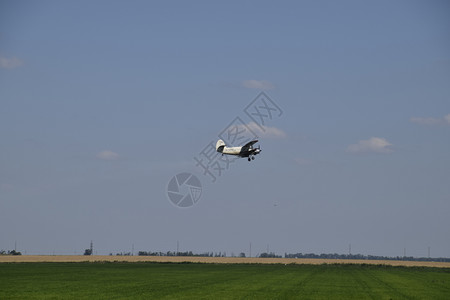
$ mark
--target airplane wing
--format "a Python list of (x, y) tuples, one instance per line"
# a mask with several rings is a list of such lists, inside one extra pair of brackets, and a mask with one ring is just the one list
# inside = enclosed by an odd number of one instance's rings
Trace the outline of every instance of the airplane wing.
[(243, 149), (247, 149), (254, 145), (254, 144), (258, 142), (258, 140), (253, 140), (249, 142), (242, 147)]

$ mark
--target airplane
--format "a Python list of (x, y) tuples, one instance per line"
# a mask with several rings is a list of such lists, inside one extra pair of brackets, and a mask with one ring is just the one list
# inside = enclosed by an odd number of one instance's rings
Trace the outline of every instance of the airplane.
[(227, 147), (224, 141), (220, 139), (219, 139), (216, 144), (216, 148), (217, 152), (222, 153), (222, 155), (226, 154), (229, 155), (233, 155), (241, 157), (247, 157), (249, 162), (255, 159), (255, 155), (259, 154), (261, 151), (260, 146), (257, 148), (253, 148), (253, 145), (259, 141), (257, 140), (253, 140), (249, 142), (243, 146), (239, 147)]

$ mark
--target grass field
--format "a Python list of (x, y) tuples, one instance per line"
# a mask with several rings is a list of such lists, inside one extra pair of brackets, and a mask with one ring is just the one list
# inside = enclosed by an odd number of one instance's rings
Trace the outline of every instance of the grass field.
[(367, 265), (315, 265), (249, 264), (143, 263), (98, 262), (96, 263), (0, 263), (0, 299), (62, 299), (66, 298), (79, 299), (198, 299), (450, 299), (450, 269), (435, 268), (401, 267)]

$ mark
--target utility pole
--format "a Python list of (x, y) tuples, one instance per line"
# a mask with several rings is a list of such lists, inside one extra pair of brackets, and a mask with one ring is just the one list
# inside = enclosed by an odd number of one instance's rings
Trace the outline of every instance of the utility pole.
[(430, 246), (428, 246), (428, 258), (430, 258)]
[(351, 242), (349, 245), (349, 255), (351, 255)]
[(134, 254), (134, 242), (132, 245), (132, 249), (131, 256), (135, 255)]
[(249, 253), (249, 257), (253, 257), (250, 255), (252, 255), (251, 250), (252, 252), (252, 245), (250, 241)]
[(176, 256), (180, 255), (179, 254), (179, 242), (177, 239), (177, 247)]
[(93, 242), (91, 239), (90, 248), (91, 255), (93, 255)]

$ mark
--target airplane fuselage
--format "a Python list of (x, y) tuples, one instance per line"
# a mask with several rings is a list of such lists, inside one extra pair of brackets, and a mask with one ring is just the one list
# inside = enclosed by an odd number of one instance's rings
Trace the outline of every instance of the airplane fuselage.
[(223, 141), (219, 140), (216, 145), (216, 148), (217, 152), (228, 155), (233, 155), (241, 157), (247, 157), (249, 161), (255, 158), (253, 157), (261, 152), (261, 148), (253, 148), (253, 144), (257, 142), (257, 140), (252, 141), (243, 146), (239, 147), (227, 147)]
[(243, 155), (242, 147), (224, 147), (222, 151), (223, 154), (233, 155), (237, 155), (241, 156), (242, 153)]

